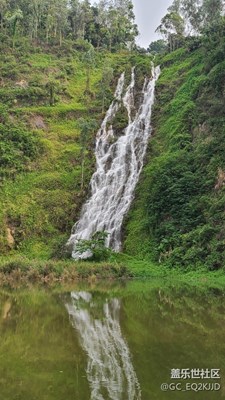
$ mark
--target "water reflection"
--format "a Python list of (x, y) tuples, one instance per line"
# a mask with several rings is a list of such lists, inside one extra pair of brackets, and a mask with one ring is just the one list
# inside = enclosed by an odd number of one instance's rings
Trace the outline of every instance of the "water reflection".
[(120, 301), (116, 298), (110, 300), (94, 299), (91, 293), (84, 292), (71, 292), (71, 302), (66, 305), (68, 311), (73, 325), (78, 332), (81, 345), (88, 355), (88, 361), (86, 371), (91, 391), (91, 400), (104, 400), (108, 399), (115, 400), (121, 400), (125, 398), (128, 400), (141, 400), (141, 392), (139, 383), (131, 359), (130, 351), (126, 342), (122, 335), (119, 319), (120, 313)]

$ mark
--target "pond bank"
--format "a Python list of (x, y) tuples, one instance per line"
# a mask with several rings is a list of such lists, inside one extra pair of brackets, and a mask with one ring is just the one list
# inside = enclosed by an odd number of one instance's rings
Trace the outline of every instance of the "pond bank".
[(140, 260), (121, 254), (111, 260), (103, 262), (90, 262), (67, 260), (30, 260), (23, 256), (5, 257), (0, 259), (0, 286), (9, 285), (14, 286), (15, 284), (24, 285), (31, 283), (42, 283), (50, 285), (71, 283), (86, 280), (90, 282), (105, 280), (115, 280), (122, 279), (126, 280), (133, 279), (145, 279), (149, 280), (157, 278), (163, 279), (175, 282), (182, 282), (197, 286), (225, 288), (225, 275), (224, 270), (210, 272), (203, 268), (199, 270), (195, 270), (191, 269), (184, 271), (180, 269), (170, 269), (164, 265), (160, 264), (153, 264), (147, 261)]
[(66, 260), (30, 260), (24, 256), (5, 257), (0, 259), (0, 286), (8, 285), (12, 286), (19, 285), (26, 285), (31, 283), (46, 284), (51, 286), (55, 284), (65, 284), (78, 282), (83, 280), (92, 283), (106, 280), (111, 281), (118, 280), (141, 279), (150, 280), (158, 278), (168, 280), (174, 283), (187, 283), (194, 286), (225, 288), (225, 275), (224, 270), (210, 272), (205, 269), (197, 270), (192, 269), (184, 271), (180, 269), (170, 269), (162, 264), (153, 264), (147, 261), (138, 260), (132, 257), (121, 254), (109, 261), (101, 262), (74, 261), (70, 259)]
[(14, 258), (10, 258), (0, 259), (0, 285), (11, 284), (18, 282), (25, 284), (31, 282), (44, 283), (48, 284), (74, 282), (81, 280), (88, 280), (93, 281), (99, 279), (108, 279), (129, 278), (133, 276), (124, 265), (113, 262), (101, 262), (97, 263), (68, 260), (30, 260), (24, 257), (16, 257)]

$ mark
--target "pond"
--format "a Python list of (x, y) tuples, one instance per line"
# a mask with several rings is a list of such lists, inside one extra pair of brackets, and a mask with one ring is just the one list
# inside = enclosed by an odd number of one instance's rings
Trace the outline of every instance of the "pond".
[(147, 282), (132, 281), (119, 283), (80, 284), (69, 288), (56, 288), (52, 289), (33, 287), (26, 289), (0, 289), (0, 338), (0, 398), (4, 400), (139, 400), (193, 399), (216, 400), (225, 398), (225, 292), (217, 289), (201, 289), (175, 283), (155, 281)]

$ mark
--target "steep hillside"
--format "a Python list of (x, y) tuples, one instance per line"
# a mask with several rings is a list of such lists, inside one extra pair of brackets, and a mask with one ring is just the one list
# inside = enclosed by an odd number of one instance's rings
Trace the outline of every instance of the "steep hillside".
[[(0, 254), (23, 254), (30, 258), (48, 259), (60, 255), (62, 246), (70, 235), (71, 228), (79, 216), (80, 209), (88, 194), (88, 184), (95, 167), (94, 150), (96, 132), (110, 102), (119, 76), (125, 69), (128, 83), (132, 66), (136, 65), (136, 85), (135, 101), (137, 105), (145, 74), (150, 74), (150, 57), (122, 51), (113, 54), (102, 50), (89, 55), (87, 49), (65, 42), (62, 47), (33, 46), (21, 41), (15, 49), (5, 47), (0, 59), (1, 76), (0, 91)], [(150, 142), (144, 170), (136, 192), (136, 198), (127, 218), (124, 228), (124, 251), (131, 255), (185, 269), (205, 265), (210, 269), (222, 268), (225, 255), (224, 205), (225, 201), (225, 97), (225, 26), (223, 18), (218, 27), (199, 38), (185, 38), (183, 47), (158, 58), (162, 71), (157, 86), (153, 120), (153, 134)], [(120, 135), (127, 122), (127, 116), (122, 108), (113, 122), (114, 127)]]
[[(78, 219), (81, 206), (87, 196), (90, 177), (95, 167), (94, 149), (95, 145), (95, 135), (101, 120), (110, 102), (120, 73), (125, 70), (128, 80), (132, 65), (137, 65), (138, 78), (141, 86), (144, 78), (144, 70), (150, 70), (149, 59), (125, 51), (114, 54), (106, 52), (95, 52), (93, 60), (87, 60), (87, 52), (83, 49), (74, 49), (66, 43), (61, 47), (30, 47), (22, 43), (13, 50), (6, 48), (0, 59), (1, 78), (0, 88), (0, 254), (24, 254), (31, 258), (47, 258), (60, 255), (61, 247), (67, 240), (74, 222)], [(124, 127), (124, 114), (115, 123), (118, 130)]]
[(124, 249), (130, 254), (184, 268), (206, 265), (210, 269), (218, 269), (224, 265), (225, 251), (225, 187), (225, 44), (225, 24), (224, 19), (220, 25), (201, 38), (188, 38), (184, 47), (164, 56), (160, 60), (162, 71), (158, 84), (153, 122), (153, 137), (150, 141), (146, 166), (137, 189), (135, 202), (127, 218)]

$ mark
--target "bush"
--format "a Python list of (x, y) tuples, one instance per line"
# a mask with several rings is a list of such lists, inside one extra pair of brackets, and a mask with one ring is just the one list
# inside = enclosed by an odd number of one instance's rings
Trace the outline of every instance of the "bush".
[(43, 150), (41, 144), (40, 140), (37, 134), (31, 133), (20, 127), (16, 127), (11, 125), (6, 125), (0, 124), (0, 175), (5, 176), (9, 175), (13, 170), (13, 173), (21, 171), (26, 170), (28, 162), (35, 159)]
[(105, 246), (105, 242), (106, 238), (108, 235), (108, 233), (104, 231), (96, 231), (92, 236), (90, 240), (88, 240), (80, 239), (76, 245), (76, 251), (77, 251), (82, 254), (83, 253), (89, 250), (92, 254), (91, 259), (95, 261), (103, 261), (108, 259), (111, 253), (111, 250)]

